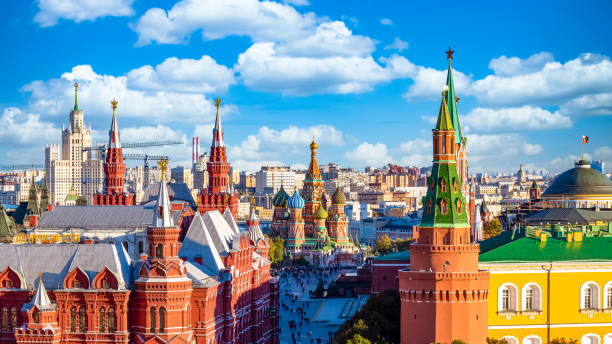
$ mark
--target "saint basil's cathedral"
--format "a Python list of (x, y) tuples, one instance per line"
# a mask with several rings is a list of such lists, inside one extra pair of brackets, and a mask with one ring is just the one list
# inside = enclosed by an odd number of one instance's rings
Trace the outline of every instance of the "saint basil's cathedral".
[[(109, 150), (104, 168), (107, 183), (104, 192), (95, 195), (95, 205), (72, 207), (81, 211), (80, 218), (114, 210), (116, 215), (124, 213), (125, 208), (140, 207), (142, 212), (149, 212), (151, 220), (146, 228), (146, 249), (136, 260), (120, 241), (85, 239), (78, 243), (50, 243), (0, 244), (0, 343), (193, 343), (201, 344), (224, 343), (279, 343), (279, 279), (270, 275), (269, 245), (260, 228), (257, 214), (252, 210), (245, 230), (241, 231), (236, 223), (237, 195), (227, 188), (229, 165), (226, 157), (217, 98), (217, 114), (209, 163), (210, 181), (208, 190), (199, 195), (197, 212), (181, 212), (171, 200), (166, 179), (167, 160), (160, 161), (162, 177), (154, 205), (133, 205), (133, 195), (124, 192), (122, 187), (125, 170), (115, 113), (117, 102), (112, 100), (113, 116), (109, 140)], [(51, 207), (46, 214), (57, 212), (62, 206)], [(125, 221), (118, 217), (112, 221)]]

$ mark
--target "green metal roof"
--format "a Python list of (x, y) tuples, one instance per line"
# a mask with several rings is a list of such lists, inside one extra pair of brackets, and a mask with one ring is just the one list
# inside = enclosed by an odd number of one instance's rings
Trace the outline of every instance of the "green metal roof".
[(435, 129), (437, 130), (448, 131), (453, 130), (453, 125), (449, 116), (448, 109), (446, 101), (445, 96), (443, 95), (436, 126)]
[(457, 107), (456, 96), (454, 88), (454, 84), (452, 76), (452, 70), (451, 65), (449, 60), (449, 68), (448, 68), (446, 85), (448, 86), (448, 90), (446, 93), (446, 102), (448, 106), (448, 111), (450, 118), (452, 122), (452, 125), (455, 130), (455, 144), (461, 144), (462, 136), (460, 127), (459, 118)]
[[(568, 242), (564, 239), (560, 239), (548, 237), (546, 242), (541, 242), (539, 239), (531, 237), (521, 237), (480, 254), (479, 261), (484, 262), (542, 262), (565, 261), (605, 261), (612, 260), (612, 238), (608, 237), (585, 237), (581, 242)], [(481, 245), (481, 250), (486, 249), (486, 245)]]
[(401, 260), (410, 261), (410, 252), (409, 250), (406, 250), (402, 251), (385, 255), (380, 255), (374, 258), (374, 260), (380, 261), (393, 260)]

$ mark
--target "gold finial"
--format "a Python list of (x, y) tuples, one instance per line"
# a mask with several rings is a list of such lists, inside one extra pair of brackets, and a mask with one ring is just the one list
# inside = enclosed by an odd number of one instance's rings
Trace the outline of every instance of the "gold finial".
[(161, 171), (161, 180), (163, 181), (165, 177), (165, 175), (169, 161), (166, 157), (162, 157), (162, 159), (161, 159), (157, 162), (160, 167)]
[(220, 104), (221, 104), (221, 100), (218, 96), (215, 101), (217, 112), (217, 114), (219, 114)]
[(75, 92), (79, 91), (78, 90), (79, 85), (78, 82), (75, 82), (74, 84)]
[(42, 272), (39, 272), (39, 277), (41, 280), (42, 276)]
[(115, 112), (117, 107), (118, 101), (115, 99), (113, 99), (110, 103), (113, 111), (113, 115), (115, 115)]

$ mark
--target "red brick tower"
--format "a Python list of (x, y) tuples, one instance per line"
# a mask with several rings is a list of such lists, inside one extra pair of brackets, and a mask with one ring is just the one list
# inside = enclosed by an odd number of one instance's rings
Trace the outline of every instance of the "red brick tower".
[(52, 344), (59, 343), (61, 336), (61, 330), (58, 324), (55, 304), (51, 303), (45, 288), (42, 282), (42, 274), (40, 274), (37, 288), (31, 301), (23, 305), (22, 312), (23, 326), (15, 329), (16, 344), (34, 343), (47, 344)]
[(489, 278), (489, 271), (479, 271), (478, 264), (479, 245), (470, 241), (470, 227), (461, 188), (462, 182), (457, 172), (455, 134), (449, 114), (444, 92), (436, 127), (433, 131), (433, 164), (431, 176), (427, 180), (428, 191), (424, 199), (424, 210), (419, 229), (419, 236), (416, 242), (410, 246), (410, 270), (399, 271), (399, 284), (401, 300), (401, 344), (418, 344), (436, 342), (449, 343), (456, 339), (471, 343), (484, 343), (487, 335), (487, 305)]
[(171, 206), (165, 180), (165, 175), (167, 167), (167, 159), (159, 161), (162, 171), (162, 176), (157, 203), (157, 207), (152, 226), (147, 229), (148, 255), (147, 259), (142, 265), (135, 283), (134, 299), (132, 301), (132, 326), (133, 342), (138, 344), (145, 343), (191, 343), (195, 342), (191, 326), (191, 319), (190, 302), (192, 291), (192, 280), (187, 277), (186, 268), (182, 260), (178, 256), (180, 245), (178, 239), (181, 229), (174, 224), (171, 213)]
[(304, 181), (303, 192), (305, 203), (303, 214), (305, 225), (305, 235), (309, 237), (313, 237), (315, 224), (314, 221), (314, 215), (321, 202), (321, 196), (324, 190), (324, 182), (318, 166), (317, 155), (316, 157), (318, 145), (313, 137), (312, 143), (310, 144), (311, 158), (310, 164)]
[(235, 220), (237, 218), (238, 202), (238, 194), (230, 191), (229, 182), (229, 175), (230, 165), (227, 161), (226, 150), (224, 143), (224, 136), (219, 111), (221, 101), (217, 96), (216, 103), (217, 112), (215, 125), (213, 129), (213, 134), (210, 157), (207, 164), (207, 168), (209, 179), (208, 188), (202, 191), (198, 196), (198, 211), (203, 215), (206, 211), (217, 210), (222, 213), (229, 208)]
[(109, 139), (108, 148), (105, 161), (103, 166), (105, 177), (104, 192), (95, 194), (93, 200), (94, 205), (135, 205), (135, 194), (128, 194), (124, 193), (124, 189), (126, 165), (123, 159), (122, 150), (120, 140), (120, 135), (117, 123), (116, 116), (117, 101), (114, 98), (111, 102), (113, 113), (111, 128), (109, 132)]

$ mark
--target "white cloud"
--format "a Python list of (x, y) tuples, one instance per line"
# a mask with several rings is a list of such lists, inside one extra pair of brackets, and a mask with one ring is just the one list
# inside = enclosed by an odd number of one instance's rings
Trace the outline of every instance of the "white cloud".
[(388, 150), (386, 145), (382, 143), (371, 144), (367, 142), (360, 143), (354, 150), (345, 153), (346, 158), (356, 163), (361, 164), (367, 166), (381, 166), (393, 162), (393, 158), (389, 155)]
[(571, 127), (573, 121), (569, 118), (556, 112), (551, 112), (541, 108), (529, 106), (521, 106), (523, 107), (494, 109), (478, 107), (473, 109), (468, 115), (462, 117), (461, 121), (464, 131), (475, 131), (482, 132), (505, 131), (544, 130)]
[(240, 73), (240, 77), (246, 86), (261, 91), (278, 92), (291, 95), (303, 95), (333, 93), (337, 94), (360, 93), (371, 90), (375, 85), (389, 81), (398, 76), (397, 72), (391, 64), (400, 58), (390, 58), (386, 69), (376, 63), (371, 56), (363, 57), (343, 57), (339, 56), (320, 58), (283, 56), (278, 51), (278, 47), (273, 43), (256, 43), (239, 56), (235, 69)]
[(543, 149), (543, 147), (542, 146), (538, 144), (524, 143), (522, 147), (523, 151), (524, 154), (529, 155), (537, 155), (541, 153)]
[[(407, 101), (440, 100), (442, 89), (446, 82), (447, 74), (447, 70), (438, 70), (431, 68), (413, 65), (412, 69), (408, 75), (414, 82), (403, 96)], [(463, 73), (454, 69), (453, 72), (453, 80), (456, 92), (460, 95), (466, 93), (471, 83), (471, 76), (466, 75)]]
[[(581, 158), (581, 157), (572, 154), (562, 157), (557, 157), (553, 159), (550, 163), (552, 172), (556, 173), (564, 171), (574, 167), (575, 162)], [(588, 160), (592, 160), (592, 156), (588, 153), (584, 153), (584, 159)]]
[(0, 140), (3, 144), (3, 153), (0, 161), (9, 162), (12, 164), (23, 164), (39, 162), (44, 150), (44, 145), (56, 142), (60, 136), (60, 129), (55, 127), (52, 123), (43, 121), (38, 114), (27, 113), (16, 107), (8, 107), (3, 110), (0, 120), (3, 124), (0, 128)]
[(562, 104), (559, 109), (559, 113), (570, 116), (606, 115), (612, 114), (612, 93), (601, 93), (597, 94), (591, 94), (572, 99)]
[(381, 24), (389, 26), (393, 25), (393, 23), (391, 19), (387, 18), (382, 18), (380, 21)]
[(493, 70), (495, 75), (502, 76), (509, 76), (527, 74), (540, 71), (547, 63), (555, 61), (553, 55), (547, 52), (542, 52), (532, 55), (526, 59), (521, 59), (517, 57), (511, 57), (509, 58), (504, 55), (498, 58), (492, 59), (489, 64), (489, 68)]
[[(498, 70), (504, 70), (504, 75), (490, 75), (480, 80), (475, 81), (471, 87), (469, 93), (475, 96), (481, 104), (492, 104), (500, 106), (523, 104), (556, 105), (567, 100), (593, 94), (609, 91), (612, 87), (612, 63), (608, 57), (596, 54), (581, 54), (578, 58), (562, 63), (550, 61), (541, 66), (541, 63), (529, 63), (530, 58), (526, 60), (521, 60), (514, 68), (520, 72), (508, 71), (507, 65), (503, 68), (497, 66)], [(541, 69), (529, 72), (539, 65)], [(509, 73), (509, 76), (502, 76)]]
[[(207, 121), (213, 119), (216, 110), (212, 100), (199, 93), (184, 93), (180, 89), (188, 88), (186, 79), (181, 80), (180, 76), (174, 75), (174, 81), (178, 90), (171, 89), (143, 90), (131, 88), (134, 83), (131, 78), (137, 76), (136, 85), (143, 80), (142, 74), (136, 73), (118, 76), (97, 74), (90, 65), (74, 66), (71, 72), (62, 74), (60, 78), (43, 81), (34, 81), (22, 87), (22, 91), (31, 93), (29, 101), (30, 109), (34, 112), (49, 115), (63, 114), (73, 107), (74, 97), (74, 90), (72, 86), (75, 81), (79, 81), (79, 105), (91, 117), (102, 116), (110, 116), (110, 100), (116, 98), (119, 102), (117, 113), (120, 116), (145, 119), (162, 123), (177, 122)], [(156, 70), (151, 76), (159, 77), (156, 73), (172, 80), (172, 73), (168, 71), (160, 72)], [(236, 112), (236, 108), (231, 105), (221, 106), (224, 114)], [(194, 88), (201, 87), (207, 81), (195, 80), (198, 86), (190, 86)]]
[(393, 42), (393, 43), (388, 45), (384, 47), (384, 50), (396, 50), (400, 52), (407, 49), (408, 47), (408, 42), (406, 42), (402, 40), (398, 37), (396, 37)]
[(164, 90), (194, 93), (222, 93), (226, 92), (230, 85), (235, 84), (234, 72), (230, 69), (222, 65), (217, 64), (210, 56), (204, 55), (201, 59), (197, 60), (191, 59), (179, 59), (175, 57), (168, 58), (163, 62), (154, 67), (147, 65), (134, 69), (127, 73), (127, 86), (136, 90)]
[[(157, 125), (133, 127), (121, 127), (121, 123), (119, 123), (121, 138), (122, 142), (138, 142), (157, 141), (174, 140), (183, 141), (184, 145), (171, 145), (159, 147), (146, 147), (128, 150), (123, 152), (128, 153), (137, 153), (153, 155), (164, 155), (169, 157), (172, 166), (182, 165), (183, 166), (191, 166), (191, 151), (190, 147), (191, 141), (186, 134), (179, 130), (174, 129), (164, 125)], [(144, 163), (141, 161), (130, 161), (138, 165)]]
[(114, 0), (92, 1), (64, 0), (37, 0), (39, 11), (34, 17), (34, 21), (42, 27), (55, 26), (60, 18), (72, 20), (78, 23), (84, 21), (89, 20), (93, 21), (97, 18), (107, 16), (113, 16), (117, 17), (124, 16), (132, 16), (134, 13), (132, 7), (133, 0)]
[(256, 41), (288, 41), (304, 37), (313, 31), (318, 20), (312, 12), (301, 14), (290, 5), (271, 1), (243, 0), (184, 0), (178, 2), (168, 11), (158, 8), (149, 9), (132, 27), (138, 34), (138, 45), (145, 45), (153, 42), (171, 44), (184, 43), (194, 31), (201, 30), (204, 39), (219, 39), (230, 35), (247, 36)]
[(329, 125), (317, 125), (306, 128), (302, 128), (294, 126), (289, 126), (288, 128), (278, 131), (265, 126), (260, 128), (258, 134), (259, 137), (268, 142), (281, 144), (302, 145), (306, 146), (309, 145), (314, 137), (316, 138), (317, 142), (330, 145), (338, 146), (344, 144), (342, 132), (338, 130), (334, 127)]
[(431, 165), (432, 161), (432, 141), (417, 138), (413, 140), (404, 142), (400, 144), (400, 150), (402, 154), (400, 160), (399, 158), (399, 163), (404, 166), (419, 166), (417, 167), (427, 166)]
[(612, 148), (608, 146), (599, 146), (594, 152), (594, 156), (596, 159), (606, 161), (608, 164), (612, 163)]

